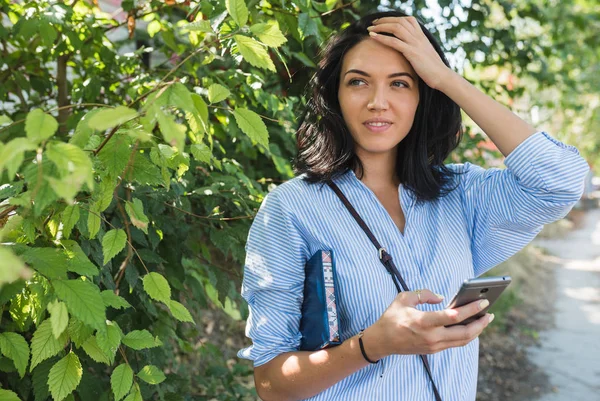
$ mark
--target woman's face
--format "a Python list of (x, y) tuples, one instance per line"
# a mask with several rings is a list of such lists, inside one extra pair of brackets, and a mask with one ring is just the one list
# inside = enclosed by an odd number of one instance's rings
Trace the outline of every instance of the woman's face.
[(355, 142), (355, 153), (360, 157), (396, 151), (396, 147), (406, 136), (412, 126), (419, 100), (418, 77), (411, 65), (401, 53), (370, 38), (366, 38), (347, 52), (343, 59), (338, 92), (338, 97), (343, 117)]

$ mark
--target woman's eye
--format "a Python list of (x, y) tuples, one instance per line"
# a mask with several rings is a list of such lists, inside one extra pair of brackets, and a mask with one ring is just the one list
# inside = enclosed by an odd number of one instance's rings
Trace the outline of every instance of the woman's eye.
[(391, 84), (397, 87), (401, 87), (403, 86), (408, 88), (409, 86), (406, 82), (402, 81), (395, 81)]
[(351, 80), (350, 80), (348, 84), (351, 86), (357, 86), (361, 83), (363, 83), (363, 81), (358, 79), (353, 79)]

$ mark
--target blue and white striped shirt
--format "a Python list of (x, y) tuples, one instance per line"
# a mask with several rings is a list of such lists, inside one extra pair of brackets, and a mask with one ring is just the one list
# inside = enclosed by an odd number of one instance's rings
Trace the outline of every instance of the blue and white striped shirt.
[[(413, 193), (401, 185), (399, 189), (400, 201), (406, 220), (404, 234), (400, 232), (392, 219), (373, 192), (350, 171), (334, 180), (391, 256), (410, 289), (427, 288), (449, 300), (465, 279), (478, 276), (507, 259), (528, 244), (540, 231), (544, 225), (564, 217), (581, 196), (588, 165), (575, 147), (566, 145), (543, 132), (537, 132), (522, 143), (505, 158), (506, 169), (485, 168), (469, 163), (448, 165), (452, 170), (467, 172), (455, 178), (461, 182), (456, 190), (436, 201), (417, 203)], [(339, 291), (337, 304), (342, 342), (375, 323), (397, 295), (393, 282), (378, 258), (376, 249), (340, 200), (328, 186), (306, 183), (301, 175), (277, 187), (265, 197), (249, 232), (242, 293), (249, 306), (246, 334), (254, 344), (238, 352), (239, 357), (253, 360), (255, 367), (265, 364), (281, 353), (298, 350), (300, 339), (299, 326), (305, 263), (318, 249), (334, 249)], [(382, 363), (366, 366), (309, 400), (380, 401), (434, 401), (432, 389), (421, 360), (415, 355), (393, 355), (383, 359)], [(478, 339), (463, 347), (448, 349), (429, 356), (433, 377), (444, 401), (475, 400), (478, 368)], [(444, 302), (437, 305), (421, 305), (419, 309), (429, 311), (444, 309)]]

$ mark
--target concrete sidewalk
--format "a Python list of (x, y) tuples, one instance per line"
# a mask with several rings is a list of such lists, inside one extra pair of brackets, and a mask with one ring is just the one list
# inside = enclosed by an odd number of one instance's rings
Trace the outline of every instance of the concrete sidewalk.
[(554, 308), (555, 328), (540, 333), (541, 347), (532, 347), (528, 351), (532, 362), (537, 365), (548, 374), (550, 383), (554, 388), (552, 392), (541, 397), (538, 401), (600, 401), (600, 209), (593, 209), (586, 213), (581, 228), (571, 232), (562, 239), (544, 239), (534, 240), (535, 245), (545, 248), (552, 254), (558, 257), (560, 265), (556, 270), (556, 301), (548, 308)]

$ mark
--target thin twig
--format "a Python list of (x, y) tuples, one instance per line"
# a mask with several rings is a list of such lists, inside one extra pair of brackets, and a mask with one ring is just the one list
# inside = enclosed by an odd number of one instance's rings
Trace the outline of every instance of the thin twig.
[(192, 216), (198, 218), (208, 220), (228, 221), (235, 220), (254, 218), (254, 216), (252, 215), (227, 218), (210, 217), (197, 215), (193, 213), (189, 212), (185, 210), (172, 205), (166, 202), (164, 202), (164, 204), (175, 209)]
[[(346, 4), (334, 9), (321, 14), (320, 13), (320, 17), (328, 15), (346, 7), (350, 6), (355, 3), (359, 1), (360, 0), (355, 0), (351, 2), (347, 4)], [(318, 16), (315, 16), (311, 18), (318, 18)]]
[[(226, 110), (231, 112), (235, 111), (233, 109), (226, 107), (218, 106), (214, 106), (212, 105), (208, 107), (210, 107)], [(257, 113), (255, 114), (257, 114), (263, 118), (274, 122), (279, 122), (279, 120), (270, 118), (261, 114)]]

